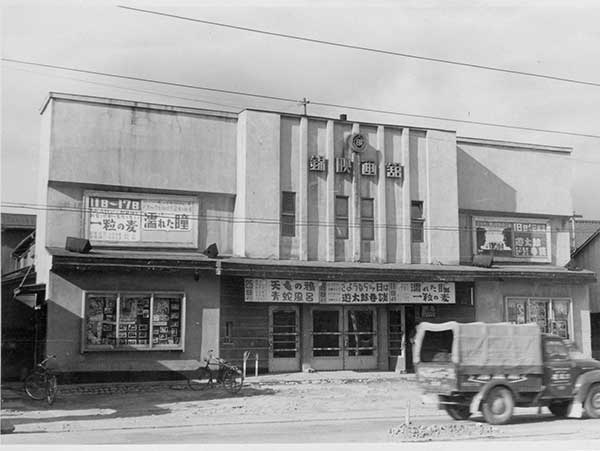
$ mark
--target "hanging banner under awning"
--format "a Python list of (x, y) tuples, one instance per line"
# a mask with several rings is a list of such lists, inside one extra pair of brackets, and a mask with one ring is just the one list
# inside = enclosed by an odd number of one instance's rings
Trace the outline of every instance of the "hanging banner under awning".
[(370, 281), (352, 282), (341, 282), (282, 279), (245, 279), (245, 302), (258, 302), (330, 304), (385, 304), (396, 303), (419, 304), (455, 304), (455, 284), (451, 282), (374, 282)]

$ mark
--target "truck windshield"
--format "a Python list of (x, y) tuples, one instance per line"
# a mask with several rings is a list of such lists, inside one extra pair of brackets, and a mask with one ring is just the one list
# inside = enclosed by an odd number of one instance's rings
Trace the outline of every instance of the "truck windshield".
[(546, 358), (550, 360), (565, 360), (569, 358), (569, 353), (564, 343), (560, 341), (556, 340), (549, 340), (545, 342), (544, 347)]
[(451, 362), (451, 357), (453, 338), (453, 333), (450, 329), (445, 331), (426, 331), (423, 338), (420, 351), (420, 362)]

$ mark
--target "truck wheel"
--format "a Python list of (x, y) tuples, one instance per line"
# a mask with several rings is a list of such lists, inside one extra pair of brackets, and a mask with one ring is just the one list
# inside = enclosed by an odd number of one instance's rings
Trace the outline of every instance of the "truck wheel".
[(585, 400), (584, 407), (586, 412), (590, 418), (594, 418), (596, 419), (600, 418), (600, 384), (596, 383), (597, 384), (592, 385), (589, 390)]
[(565, 402), (558, 402), (550, 404), (548, 407), (552, 414), (557, 417), (563, 418), (567, 417), (570, 402), (568, 401)]
[(467, 420), (470, 416), (470, 411), (469, 406), (449, 405), (445, 405), (444, 407), (449, 416), (455, 420)]
[(484, 418), (489, 424), (498, 425), (504, 424), (511, 420), (514, 407), (514, 400), (511, 391), (504, 387), (495, 387), (488, 393), (482, 406), (482, 410)]

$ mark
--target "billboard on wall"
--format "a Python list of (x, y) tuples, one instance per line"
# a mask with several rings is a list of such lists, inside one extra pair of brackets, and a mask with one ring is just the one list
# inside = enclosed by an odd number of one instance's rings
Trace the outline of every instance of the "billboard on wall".
[(473, 243), (474, 255), (491, 255), (498, 261), (528, 261), (551, 262), (551, 232), (549, 222), (545, 220), (529, 219), (473, 217)]
[(86, 236), (93, 244), (124, 245), (166, 245), (176, 247), (197, 247), (197, 233), (198, 199), (193, 197), (106, 192), (89, 191), (84, 194)]
[(446, 282), (373, 282), (369, 281), (347, 282), (274, 279), (245, 279), (245, 302), (272, 302), (330, 304), (379, 304), (402, 303), (425, 304), (456, 304), (455, 293), (455, 284)]

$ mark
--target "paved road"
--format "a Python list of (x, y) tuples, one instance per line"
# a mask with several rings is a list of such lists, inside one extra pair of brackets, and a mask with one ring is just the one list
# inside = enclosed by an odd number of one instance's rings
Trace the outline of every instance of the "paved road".
[[(286, 419), (263, 422), (259, 421), (217, 424), (157, 427), (153, 425), (92, 431), (29, 433), (6, 435), (2, 437), (2, 445), (49, 444), (153, 444), (166, 443), (189, 444), (205, 444), (302, 443), (370, 443), (394, 442), (388, 430), (401, 424), (405, 418), (378, 414), (342, 419), (335, 418), (314, 420)], [(550, 415), (534, 415), (527, 414), (516, 416), (512, 424), (497, 428), (493, 436), (468, 440), (472, 442), (486, 439), (486, 443), (510, 440), (527, 441), (527, 448), (539, 445), (544, 449), (554, 449), (559, 441), (568, 443), (565, 449), (600, 449), (600, 420), (556, 420)], [(412, 424), (439, 424), (441, 418), (437, 415), (415, 417)]]

